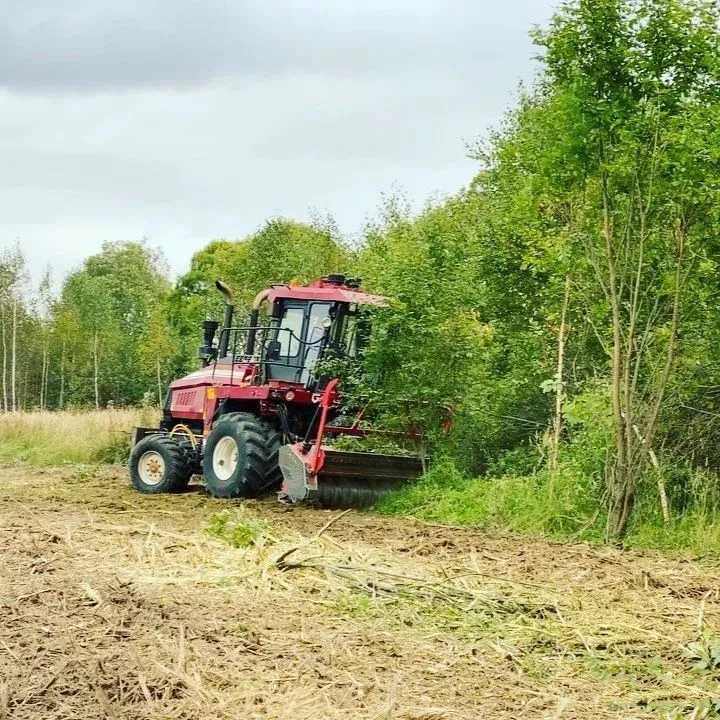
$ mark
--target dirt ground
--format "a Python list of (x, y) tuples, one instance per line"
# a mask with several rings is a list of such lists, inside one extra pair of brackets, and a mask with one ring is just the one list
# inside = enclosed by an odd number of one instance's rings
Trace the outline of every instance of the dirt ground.
[(0, 472), (0, 719), (77, 719), (350, 718), (424, 720), (464, 718), (713, 718), (720, 654), (720, 577), (711, 562), (539, 541), (350, 512), (287, 508), (270, 501), (240, 503), (207, 499), (200, 489), (176, 496), (142, 497), (129, 488), (123, 469), (66, 468), (42, 471), (6, 466)]

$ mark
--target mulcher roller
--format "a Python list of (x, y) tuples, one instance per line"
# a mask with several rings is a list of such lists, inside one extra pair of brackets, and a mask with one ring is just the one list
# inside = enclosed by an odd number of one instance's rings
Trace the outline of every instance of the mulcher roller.
[(314, 447), (305, 453), (302, 444), (284, 446), (280, 451), (280, 464), (284, 479), (282, 492), (286, 498), (294, 502), (305, 500), (315, 502), (324, 507), (367, 507), (374, 504), (386, 493), (399, 488), (406, 482), (417, 478), (423, 472), (420, 458), (369, 453), (339, 451), (323, 446), (318, 453)]
[(357, 452), (344, 452), (325, 448), (325, 460), (317, 481), (317, 501), (324, 507), (368, 507), (389, 491), (398, 489), (403, 484), (418, 477), (422, 471), (421, 461), (416, 457), (395, 456)]

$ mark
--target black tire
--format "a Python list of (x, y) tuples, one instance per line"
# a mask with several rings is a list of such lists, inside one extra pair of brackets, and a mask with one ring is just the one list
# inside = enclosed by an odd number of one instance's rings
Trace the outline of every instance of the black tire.
[(279, 450), (283, 443), (283, 434), (266, 420), (264, 424), (266, 432), (268, 455), (268, 461), (266, 469), (266, 491), (279, 491), (283, 478), (279, 463)]
[[(254, 497), (270, 490), (272, 486), (277, 485), (280, 473), (277, 456), (280, 444), (280, 434), (267, 423), (251, 413), (237, 412), (221, 416), (216, 422), (205, 443), (203, 454), (203, 471), (207, 490), (212, 496), (221, 498)], [(222, 471), (223, 464), (232, 462), (235, 468), (226, 474)], [(228, 457), (229, 451), (234, 457)]]
[[(186, 488), (192, 472), (192, 466), (185, 446), (180, 441), (163, 434), (153, 434), (145, 437), (134, 446), (131, 452), (129, 460), (129, 468), (132, 484), (139, 492), (147, 494), (169, 493), (182, 491)], [(157, 478), (150, 478), (153, 468), (157, 468)]]

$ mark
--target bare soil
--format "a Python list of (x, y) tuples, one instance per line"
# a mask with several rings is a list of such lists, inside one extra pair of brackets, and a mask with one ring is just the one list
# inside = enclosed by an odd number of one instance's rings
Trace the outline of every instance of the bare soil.
[(129, 486), (123, 469), (71, 467), (41, 471), (17, 466), (0, 468), (0, 719), (95, 719), (350, 718), (424, 720), (460, 718), (713, 718), (720, 660), (720, 578), (711, 561), (542, 541), (359, 513), (283, 507), (271, 501), (240, 503), (208, 499), (200, 489), (175, 496), (139, 496)]

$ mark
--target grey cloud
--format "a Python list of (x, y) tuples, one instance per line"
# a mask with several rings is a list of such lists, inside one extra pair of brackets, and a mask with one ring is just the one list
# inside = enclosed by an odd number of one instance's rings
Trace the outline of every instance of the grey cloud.
[[(436, 66), (480, 69), (517, 36), (518, 28), (512, 18), (538, 7), (536, 0), (517, 0), (496, 8), (496, 4), (461, 0), (369, 0), (365, 2), (321, 0), (304, 2), (247, 0), (157, 0), (148, 2), (109, 0), (6, 0), (9, 5), (0, 19), (0, 86), (17, 91), (98, 91), (144, 87), (187, 88), (229, 77), (254, 77), (276, 74), (319, 73), (326, 75), (385, 74), (394, 67), (417, 73)], [(517, 58), (519, 68), (527, 58)]]
[(515, 95), (518, 80), (533, 76), (528, 27), (549, 17), (553, 0), (266, 0), (2, 0), (0, 14), (0, 249), (19, 240), (37, 276), (49, 262), (59, 277), (106, 241), (146, 238), (163, 249), (175, 272), (183, 272), (191, 255), (214, 237), (243, 237), (273, 214), (308, 220), (314, 211), (333, 214), (346, 236), (355, 236), (375, 213), (382, 194), (399, 188), (418, 209), (429, 197), (452, 193), (469, 181), (478, 166), (465, 156), (465, 145), (497, 123)]

